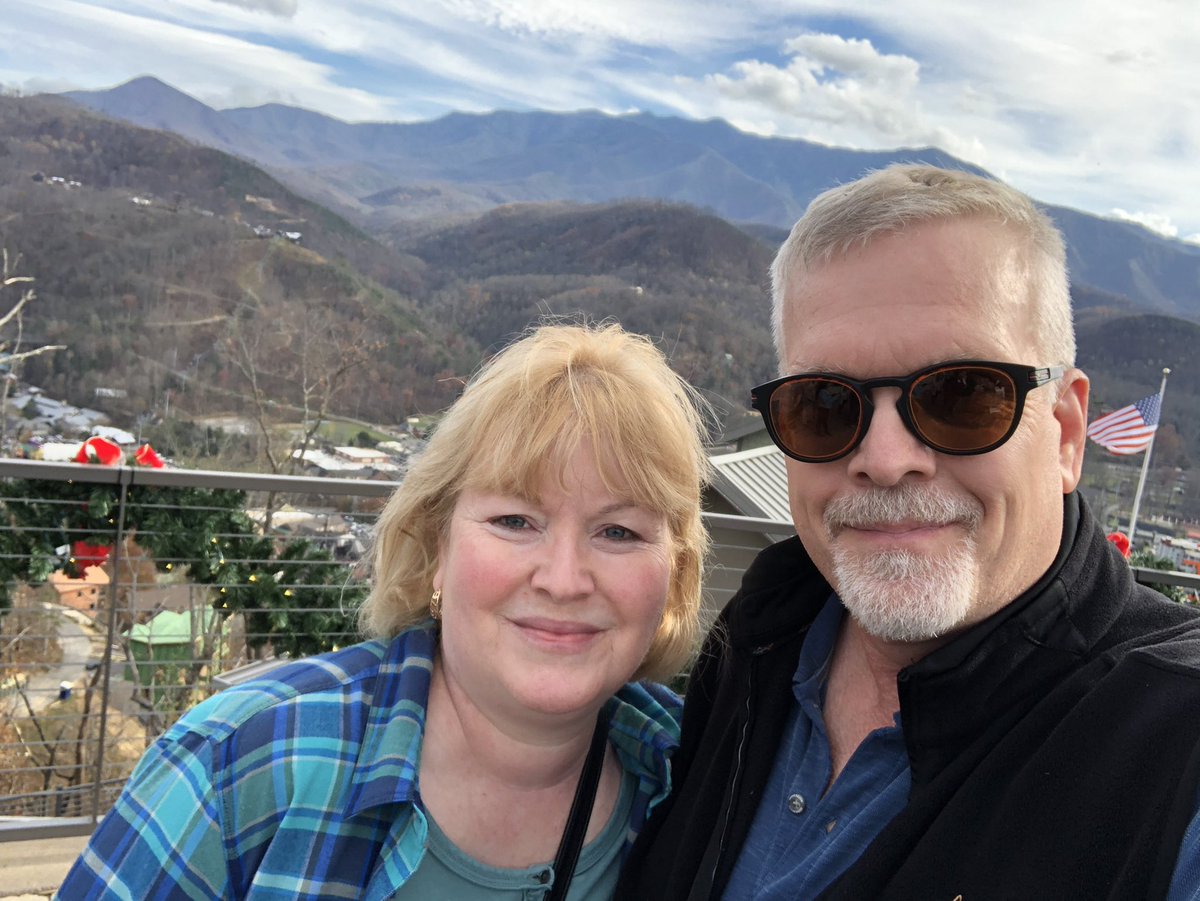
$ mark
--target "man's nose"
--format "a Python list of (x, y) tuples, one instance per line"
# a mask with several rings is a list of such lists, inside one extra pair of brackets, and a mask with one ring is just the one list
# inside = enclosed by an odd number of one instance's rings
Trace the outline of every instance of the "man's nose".
[(867, 480), (882, 487), (895, 486), (907, 478), (930, 478), (936, 470), (936, 452), (921, 442), (908, 428), (901, 417), (898, 407), (900, 396), (900, 388), (878, 388), (873, 393), (874, 408), (868, 430), (862, 441), (848, 459), (850, 474), (856, 478)]

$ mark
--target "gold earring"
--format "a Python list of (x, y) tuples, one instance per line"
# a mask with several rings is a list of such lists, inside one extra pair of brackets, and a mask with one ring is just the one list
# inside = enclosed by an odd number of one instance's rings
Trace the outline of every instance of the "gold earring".
[(430, 615), (435, 621), (441, 619), (441, 591), (438, 589), (433, 592), (430, 600), (429, 607)]

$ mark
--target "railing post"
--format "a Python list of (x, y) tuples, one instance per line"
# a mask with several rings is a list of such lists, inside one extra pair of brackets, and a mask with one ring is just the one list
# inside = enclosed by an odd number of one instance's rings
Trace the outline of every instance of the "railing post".
[(123, 545), (124, 527), (128, 493), (128, 487), (133, 483), (133, 468), (121, 467), (118, 471), (119, 496), (118, 501), (117, 530), (111, 558), (113, 575), (109, 584), (109, 605), (105, 644), (101, 664), (102, 669), (101, 690), (100, 721), (92, 797), (91, 819), (94, 825), (99, 821), (100, 800), (106, 743), (107, 719), (119, 596), (121, 550)]

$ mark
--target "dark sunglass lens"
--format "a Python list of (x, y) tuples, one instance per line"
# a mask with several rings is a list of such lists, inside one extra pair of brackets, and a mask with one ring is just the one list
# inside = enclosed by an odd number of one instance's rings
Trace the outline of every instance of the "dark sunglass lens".
[(846, 451), (858, 437), (862, 416), (862, 405), (856, 392), (847, 385), (823, 378), (801, 378), (783, 384), (772, 393), (770, 400), (770, 414), (779, 440), (783, 448), (801, 457), (815, 461), (836, 457)]
[(1016, 409), (1017, 390), (1012, 378), (1005, 372), (984, 367), (951, 367), (934, 371), (912, 385), (910, 405), (913, 422), (924, 438), (935, 447), (951, 451), (973, 451), (989, 447), (1002, 439), (1012, 425)]

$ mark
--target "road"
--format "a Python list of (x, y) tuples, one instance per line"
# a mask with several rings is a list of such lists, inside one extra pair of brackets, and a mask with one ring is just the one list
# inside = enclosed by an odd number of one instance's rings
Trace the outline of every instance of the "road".
[[(68, 607), (43, 602), (41, 608), (55, 615), (58, 640), (61, 651), (61, 662), (52, 666), (48, 671), (31, 674), (23, 685), (23, 692), (34, 713), (39, 713), (58, 699), (60, 684), (65, 682), (75, 685), (81, 682), (86, 672), (86, 663), (100, 659), (103, 644), (89, 618)], [(4, 712), (10, 715), (29, 714), (19, 693), (15, 693), (3, 700)]]

